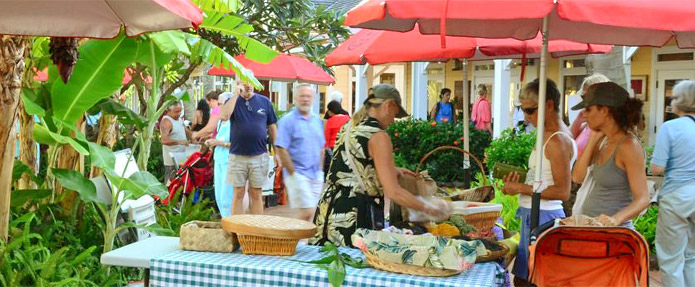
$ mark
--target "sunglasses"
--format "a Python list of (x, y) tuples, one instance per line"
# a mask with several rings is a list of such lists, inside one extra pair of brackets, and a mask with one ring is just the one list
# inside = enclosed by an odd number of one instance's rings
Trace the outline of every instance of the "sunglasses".
[(248, 111), (252, 111), (252, 109), (250, 105), (249, 101), (245, 101), (245, 104)]
[(534, 113), (538, 108), (538, 106), (530, 108), (525, 108), (521, 109), (527, 114), (530, 115)]

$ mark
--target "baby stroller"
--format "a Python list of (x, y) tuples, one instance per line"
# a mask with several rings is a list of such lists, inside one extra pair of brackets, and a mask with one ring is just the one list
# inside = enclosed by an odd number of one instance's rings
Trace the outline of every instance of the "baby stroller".
[(531, 245), (529, 249), (529, 281), (540, 287), (545, 286), (614, 286), (645, 287), (649, 286), (648, 270), (649, 272), (649, 250), (646, 240), (638, 233), (632, 229), (621, 227), (593, 227), (571, 226), (559, 226), (550, 228), (541, 234)]
[(205, 150), (193, 153), (177, 170), (170, 182), (168, 186), (169, 196), (160, 201), (164, 205), (168, 205), (170, 200), (174, 197), (179, 190), (183, 190), (181, 205), (182, 209), (186, 196), (183, 196), (191, 194), (195, 188), (201, 188), (210, 186), (213, 176), (212, 151), (206, 148)]

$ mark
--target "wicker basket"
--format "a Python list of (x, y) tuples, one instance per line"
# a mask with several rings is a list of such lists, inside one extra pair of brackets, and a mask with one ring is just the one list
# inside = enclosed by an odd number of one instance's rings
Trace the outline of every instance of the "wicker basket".
[(382, 270), (397, 273), (412, 275), (436, 277), (443, 277), (455, 275), (461, 273), (462, 271), (419, 266), (396, 263), (388, 261), (383, 260), (373, 255), (368, 252), (364, 252), (366, 259), (367, 263), (373, 267)]
[(480, 263), (484, 262), (493, 261), (502, 258), (509, 252), (509, 248), (505, 245), (501, 244), (497, 244), (502, 247), (502, 250), (494, 251), (492, 251), (486, 255), (482, 256), (478, 256), (476, 259), (476, 263)]
[(274, 255), (287, 256), (295, 254), (297, 244), (299, 239), (311, 237), (316, 233), (316, 226), (309, 222), (297, 219), (266, 215), (256, 215), (246, 214), (244, 215), (235, 215), (222, 219), (222, 225), (223, 229), (228, 232), (237, 234), (242, 250), (244, 254)]
[(219, 252), (230, 253), (239, 248), (239, 243), (235, 234), (225, 232), (222, 228), (220, 222), (196, 221), (191, 221), (182, 225), (180, 231), (180, 246), (182, 250), (200, 251)]
[[(491, 200), (494, 196), (494, 189), (488, 185), (487, 178), (483, 176), (483, 186), (478, 188), (466, 190), (466, 191), (455, 196), (454, 200), (460, 200), (481, 202), (485, 202)], [(430, 156), (436, 152), (444, 150), (454, 150), (459, 151), (465, 155), (468, 155), (472, 158), (479, 168), (482, 174), (486, 174), (484, 166), (480, 160), (473, 154), (461, 148), (456, 147), (452, 146), (443, 146), (436, 148), (424, 155), (420, 161), (416, 169), (416, 174), (419, 174), (420, 169), (423, 167), (424, 163), (428, 160)]]
[(479, 230), (489, 230), (493, 228), (498, 218), (500, 217), (501, 213), (500, 211), (492, 211), (488, 212), (485, 212), (465, 215), (461, 215), (465, 220), (468, 224), (473, 226)]

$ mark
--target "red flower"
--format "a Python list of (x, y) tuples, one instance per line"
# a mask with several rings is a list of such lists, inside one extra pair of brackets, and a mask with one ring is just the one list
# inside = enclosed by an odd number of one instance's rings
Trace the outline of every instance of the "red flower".
[(395, 133), (394, 136), (396, 138), (398, 138), (399, 137), (399, 133)]
[(437, 122), (435, 121), (431, 123), (431, 127), (433, 127), (437, 125)]
[(457, 140), (456, 139), (453, 143), (454, 146), (459, 146), (459, 141)]
[(464, 140), (464, 137), (460, 137), (460, 140)]

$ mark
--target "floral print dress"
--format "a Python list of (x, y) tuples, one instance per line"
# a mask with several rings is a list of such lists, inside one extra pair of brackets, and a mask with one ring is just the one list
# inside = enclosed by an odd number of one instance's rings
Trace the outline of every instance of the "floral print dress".
[[(314, 221), (317, 227), (317, 232), (313, 238), (309, 239), (309, 243), (313, 245), (322, 245), (328, 241), (338, 246), (352, 246), (351, 235), (359, 228), (374, 229), (379, 230), (383, 228), (384, 193), (379, 181), (378, 181), (373, 159), (369, 153), (368, 142), (373, 135), (383, 130), (376, 119), (367, 116), (359, 125), (350, 128), (351, 122), (346, 123), (338, 135), (334, 149), (334, 156), (331, 161), (326, 181), (327, 186), (320, 197)], [(351, 152), (356, 171), (352, 169), (348, 152)], [(350, 133), (345, 131), (351, 129)]]

